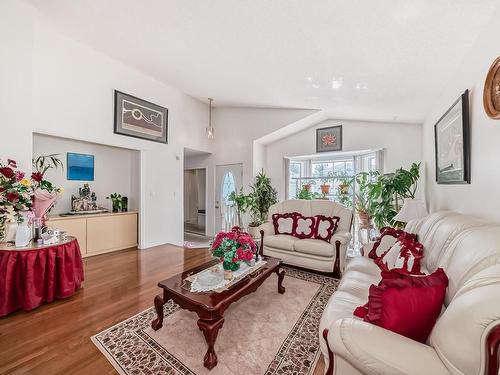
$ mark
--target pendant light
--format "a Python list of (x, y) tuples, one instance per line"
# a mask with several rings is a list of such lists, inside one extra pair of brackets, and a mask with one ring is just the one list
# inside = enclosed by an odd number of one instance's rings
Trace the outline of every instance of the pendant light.
[(207, 138), (210, 139), (214, 139), (215, 135), (215, 130), (212, 124), (212, 103), (213, 99), (212, 98), (208, 98), (209, 104), (209, 123), (207, 128), (206, 129)]

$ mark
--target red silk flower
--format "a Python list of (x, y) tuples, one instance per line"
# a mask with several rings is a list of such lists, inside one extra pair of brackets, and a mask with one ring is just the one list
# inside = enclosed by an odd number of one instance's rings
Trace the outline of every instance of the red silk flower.
[(41, 182), (43, 179), (43, 174), (39, 172), (33, 172), (31, 176), (32, 179), (37, 182)]
[(13, 177), (15, 173), (13, 169), (9, 167), (1, 167), (0, 169), (0, 173), (6, 177), (7, 178), (11, 178)]
[(19, 194), (16, 192), (8, 192), (6, 195), (7, 200), (11, 202), (16, 202), (19, 198)]

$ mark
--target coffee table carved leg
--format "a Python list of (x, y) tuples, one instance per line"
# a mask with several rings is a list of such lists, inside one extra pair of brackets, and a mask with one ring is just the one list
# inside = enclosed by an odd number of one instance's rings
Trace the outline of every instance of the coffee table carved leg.
[(160, 295), (155, 296), (154, 302), (154, 306), (157, 314), (157, 318), (152, 321), (151, 325), (152, 329), (156, 331), (162, 327), (164, 316), (163, 306), (167, 301), (166, 295), (164, 294), (163, 299)]
[(217, 356), (214, 349), (215, 342), (218, 334), (219, 329), (223, 326), (224, 319), (222, 317), (216, 320), (207, 320), (199, 319), (197, 323), (199, 328), (203, 333), (205, 337), (208, 347), (207, 351), (204, 358), (204, 366), (210, 370), (214, 368), (217, 364)]
[(282, 284), (285, 274), (285, 270), (281, 270), (281, 272), (279, 268), (276, 269), (276, 273), (278, 276), (278, 293), (283, 294), (285, 293), (285, 287), (282, 286)]

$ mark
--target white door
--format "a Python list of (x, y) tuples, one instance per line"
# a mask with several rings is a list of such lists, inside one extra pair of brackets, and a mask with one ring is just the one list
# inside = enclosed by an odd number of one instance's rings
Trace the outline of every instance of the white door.
[(215, 225), (216, 232), (221, 230), (228, 231), (234, 226), (237, 225), (237, 218), (236, 211), (228, 199), (229, 195), (234, 191), (238, 192), (242, 186), (242, 176), (243, 178), (242, 164), (233, 164), (229, 165), (221, 165), (216, 166), (216, 173), (215, 206), (216, 218)]

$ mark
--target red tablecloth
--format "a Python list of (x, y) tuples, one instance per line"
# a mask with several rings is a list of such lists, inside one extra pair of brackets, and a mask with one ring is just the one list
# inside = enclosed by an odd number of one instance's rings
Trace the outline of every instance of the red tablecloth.
[(51, 302), (56, 299), (69, 297), (75, 293), (84, 279), (83, 264), (78, 243), (75, 239), (67, 243), (39, 249), (19, 250), (0, 250), (0, 317), (19, 309), (31, 310), (44, 303)]

